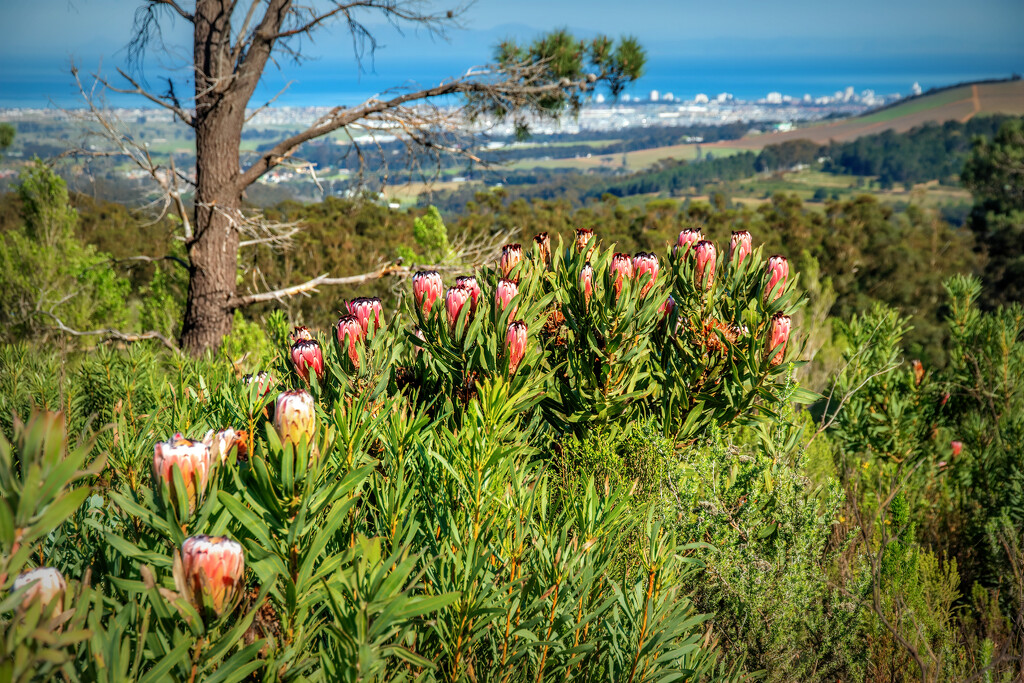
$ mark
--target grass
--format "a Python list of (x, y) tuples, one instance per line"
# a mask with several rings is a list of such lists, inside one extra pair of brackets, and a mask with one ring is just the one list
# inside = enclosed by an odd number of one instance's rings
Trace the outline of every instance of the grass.
[(971, 91), (969, 86), (947, 91), (888, 108), (853, 120), (865, 124), (891, 121), (902, 117), (937, 108), (955, 102), (971, 98)]

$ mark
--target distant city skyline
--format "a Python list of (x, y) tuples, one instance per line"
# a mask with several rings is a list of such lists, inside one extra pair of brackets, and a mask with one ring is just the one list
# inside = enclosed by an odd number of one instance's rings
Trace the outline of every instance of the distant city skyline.
[[(799, 0), (783, 5), (743, 0), (708, 3), (667, 1), (624, 4), (598, 0), (580, 0), (499, 2), (483, 0), (470, 6), (462, 18), (467, 29), (452, 31), (447, 42), (412, 31), (403, 36), (384, 24), (376, 27), (382, 47), (360, 75), (355, 68), (351, 40), (339, 25), (319, 34), (308, 50), (314, 59), (298, 67), (284, 59), (281, 71), (268, 70), (259, 96), (270, 97), (289, 81), (296, 81), (279, 102), (295, 106), (348, 104), (391, 87), (442, 80), (488, 60), (495, 42), (510, 36), (524, 41), (553, 26), (566, 26), (582, 37), (599, 33), (636, 35), (649, 51), (648, 73), (630, 93), (643, 98), (652, 90), (667, 91), (682, 99), (728, 91), (744, 99), (764, 98), (770, 91), (797, 97), (820, 97), (853, 86), (858, 93), (869, 88), (879, 94), (908, 93), (915, 80), (925, 89), (961, 81), (1003, 77), (1024, 71), (1024, 43), (1018, 34), (1024, 23), (1024, 3), (1019, 0), (983, 0), (973, 3), (949, 0), (874, 0), (837, 4)], [(100, 66), (108, 76), (125, 63), (135, 3), (119, 0), (50, 0), (26, 4), (1, 0), (4, 20), (0, 43), (0, 106), (74, 106), (77, 101), (68, 68), (72, 60), (88, 73)], [(156, 82), (167, 59), (154, 56), (146, 62), (146, 77)], [(165, 35), (169, 44), (183, 45), (187, 37), (181, 20)], [(111, 96), (112, 104), (131, 105), (129, 97)], [(181, 76), (181, 61), (171, 61), (172, 75)]]

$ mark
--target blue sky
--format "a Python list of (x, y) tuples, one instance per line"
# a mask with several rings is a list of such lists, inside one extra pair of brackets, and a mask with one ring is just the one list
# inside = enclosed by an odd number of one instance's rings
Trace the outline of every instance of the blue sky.
[[(492, 44), (510, 35), (526, 38), (553, 27), (568, 27), (582, 36), (596, 33), (635, 34), (649, 50), (649, 74), (635, 89), (644, 93), (651, 89), (671, 90), (687, 98), (700, 91), (730, 91), (749, 98), (777, 88), (789, 94), (825, 94), (848, 85), (906, 92), (914, 79), (927, 87), (973, 78), (1002, 77), (1024, 70), (1024, 0), (868, 0), (768, 2), (764, 0), (671, 1), (547, 0), (479, 0), (462, 15), (466, 29), (453, 31), (447, 43), (414, 32), (403, 37), (384, 25), (378, 31), (382, 44), (369, 73), (357, 74), (347, 33), (338, 26), (319, 33), (308, 51), (314, 58), (300, 67), (283, 61), (281, 71), (268, 71), (263, 94), (272, 92), (289, 80), (296, 80), (282, 104), (332, 104), (410, 82), (430, 83), (488, 59)], [(75, 102), (68, 67), (72, 59), (89, 71), (101, 66), (107, 74), (123, 64), (136, 3), (129, 0), (0, 0), (0, 106), (45, 106), (52, 100), (64, 106)], [(180, 66), (175, 60), (149, 60), (146, 76), (160, 76), (159, 66)], [(187, 38), (181, 21), (168, 37)]]

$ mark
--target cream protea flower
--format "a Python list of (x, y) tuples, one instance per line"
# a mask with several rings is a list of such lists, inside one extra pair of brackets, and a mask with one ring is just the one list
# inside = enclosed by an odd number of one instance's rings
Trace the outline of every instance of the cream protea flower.
[(298, 326), (290, 334), (290, 340), (294, 346), (294, 344), (299, 341), (310, 341), (315, 339), (311, 331), (306, 326)]
[(784, 290), (789, 271), (788, 261), (784, 256), (778, 255), (772, 255), (767, 262), (767, 267), (768, 281), (765, 288), (765, 300), (769, 298), (773, 301), (779, 298)]
[(359, 368), (359, 362), (358, 345), (363, 338), (364, 330), (359, 320), (352, 314), (341, 316), (336, 326), (336, 335), (341, 348), (346, 350), (350, 361), (355, 368)]
[(237, 431), (230, 427), (219, 431), (210, 430), (204, 437), (203, 442), (209, 447), (211, 456), (214, 461), (225, 462), (232, 450), (242, 448), (243, 440), (246, 435), (245, 431)]
[(40, 567), (19, 574), (12, 585), (12, 592), (27, 586), (27, 590), (23, 597), (22, 606), (27, 608), (32, 601), (38, 598), (44, 607), (55, 600), (62, 600), (67, 587), (65, 580), (60, 571), (50, 567)]
[(444, 289), (442, 279), (439, 273), (435, 271), (420, 271), (415, 274), (412, 281), (414, 297), (417, 305), (424, 315), (428, 315), (434, 302), (440, 297)]
[(545, 265), (549, 265), (551, 262), (551, 241), (547, 232), (543, 232), (534, 236), (534, 241), (537, 246), (542, 261)]
[[(500, 279), (497, 284), (495, 291), (495, 306), (497, 311), (503, 311), (507, 308), (514, 297), (518, 295), (519, 291), (517, 285), (514, 281), (506, 279)], [(518, 306), (513, 306), (508, 314), (510, 318), (515, 316), (517, 311)]]
[(593, 281), (594, 273), (591, 265), (588, 263), (582, 267), (580, 274), (580, 287), (583, 292), (585, 304), (589, 304), (592, 297), (594, 288)]
[(714, 283), (717, 255), (715, 246), (711, 241), (702, 240), (695, 245), (694, 250), (696, 257), (695, 276), (698, 289), (711, 289)]
[(525, 355), (527, 343), (527, 326), (525, 322), (517, 320), (509, 323), (506, 334), (505, 341), (505, 350), (509, 364), (509, 375), (514, 374)]
[(730, 261), (735, 261), (737, 266), (741, 264), (746, 257), (752, 252), (752, 234), (748, 231), (733, 231), (730, 240)]
[(678, 236), (676, 245), (673, 248), (673, 253), (678, 255), (681, 250), (683, 257), (687, 256), (693, 245), (703, 240), (703, 234), (701, 228), (688, 228), (681, 231)]
[(245, 566), (244, 553), (241, 544), (226, 537), (200, 535), (186, 538), (181, 548), (181, 565), (176, 578), (179, 582), (178, 588), (201, 613), (209, 606), (218, 617), (232, 606), (242, 592), (242, 582)]
[(652, 253), (638, 252), (633, 258), (633, 274), (638, 283), (644, 283), (639, 293), (639, 297), (644, 297), (653, 287), (659, 273), (660, 265), (656, 256)]
[(445, 298), (445, 305), (450, 328), (454, 333), (460, 315), (466, 303), (471, 301), (472, 297), (471, 291), (465, 287), (457, 285), (448, 289)]
[(581, 253), (585, 252), (590, 241), (594, 236), (594, 231), (591, 229), (575, 229), (575, 235), (574, 242), (576, 250)]
[(362, 329), (364, 335), (369, 334), (369, 330), (371, 319), (373, 320), (374, 331), (379, 330), (382, 324), (381, 321), (383, 311), (381, 300), (377, 297), (372, 297), (368, 298), (356, 298), (346, 304), (348, 313), (357, 319)]
[(155, 443), (153, 467), (154, 481), (166, 483), (171, 491), (171, 501), (176, 500), (177, 496), (172, 469), (177, 465), (186, 489), (185, 494), (189, 504), (189, 512), (194, 511), (204, 496), (212, 467), (212, 460), (209, 446), (203, 442), (188, 439), (178, 432), (168, 441)]
[(617, 297), (621, 292), (624, 281), (632, 278), (633, 274), (633, 266), (632, 261), (628, 254), (622, 253), (615, 253), (612, 258), (609, 268), (608, 274)]
[(271, 389), (275, 381), (272, 375), (265, 371), (261, 371), (254, 374), (248, 374), (243, 377), (243, 381), (247, 387), (251, 386), (255, 384), (257, 387), (258, 396), (265, 396)]
[(308, 443), (312, 445), (316, 427), (316, 415), (313, 397), (304, 390), (284, 391), (278, 395), (275, 406), (274, 420), (273, 424), (282, 443), (290, 443), (297, 447), (304, 435)]
[(310, 380), (310, 369), (312, 369), (318, 380), (322, 382), (325, 372), (322, 350), (318, 342), (313, 339), (300, 339), (293, 343), (291, 350), (291, 357), (296, 373), (308, 384)]
[(499, 266), (503, 277), (513, 279), (519, 265), (522, 261), (523, 257), (523, 252), (521, 244), (507, 244), (502, 247), (502, 252)]
[(783, 362), (791, 331), (791, 320), (789, 316), (780, 313), (773, 316), (771, 320), (769, 350), (774, 349), (778, 349), (771, 361), (772, 366), (778, 365)]
[(460, 286), (469, 290), (472, 298), (471, 305), (471, 313), (475, 313), (477, 308), (478, 301), (481, 289), (476, 278), (472, 276), (458, 276), (455, 282), (457, 287)]

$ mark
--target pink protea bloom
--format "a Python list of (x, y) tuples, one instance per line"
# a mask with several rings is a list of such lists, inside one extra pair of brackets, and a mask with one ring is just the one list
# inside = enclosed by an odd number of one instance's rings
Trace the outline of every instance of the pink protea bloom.
[(261, 371), (254, 374), (248, 374), (243, 377), (243, 382), (248, 386), (256, 385), (258, 394), (261, 397), (266, 395), (270, 390), (275, 381), (272, 375), (265, 371)]
[(717, 256), (715, 245), (711, 242), (706, 240), (702, 240), (695, 245), (694, 250), (696, 257), (696, 264), (695, 269), (697, 289), (711, 289), (714, 283)]
[(412, 279), (414, 298), (423, 315), (428, 315), (434, 302), (441, 296), (444, 288), (442, 279), (440, 275), (437, 271), (420, 271), (415, 274)]
[(500, 261), (500, 270), (504, 278), (512, 278), (517, 268), (522, 261), (523, 257), (523, 252), (521, 244), (507, 244), (503, 246)]
[(583, 292), (585, 304), (589, 304), (593, 294), (594, 285), (593, 284), (594, 272), (590, 264), (588, 263), (582, 267), (580, 274), (580, 286)]
[(299, 341), (307, 341), (314, 340), (314, 337), (311, 331), (306, 326), (299, 326), (294, 328), (290, 334), (290, 340), (294, 346), (294, 344)]
[(959, 456), (962, 451), (963, 447), (963, 442), (955, 440), (950, 443), (953, 457)]
[(632, 261), (628, 254), (622, 253), (615, 253), (612, 258), (609, 268), (609, 276), (612, 280), (612, 284), (617, 296), (621, 293), (624, 281), (633, 277), (633, 266)]
[(634, 276), (638, 283), (644, 283), (640, 291), (639, 296), (644, 297), (653, 287), (659, 273), (660, 265), (657, 257), (653, 253), (639, 252), (633, 258), (633, 268)]
[(752, 234), (748, 231), (734, 231), (731, 236), (730, 245), (730, 260), (735, 261), (737, 266), (741, 264), (746, 257), (752, 252)]
[(167, 483), (172, 493), (171, 500), (176, 499), (173, 469), (176, 465), (180, 471), (186, 489), (185, 494), (189, 504), (189, 512), (193, 511), (204, 496), (212, 467), (212, 459), (209, 446), (203, 442), (188, 439), (178, 432), (169, 441), (156, 443), (154, 449), (153, 471), (154, 481)]
[(24, 587), (28, 588), (22, 599), (22, 607), (27, 608), (34, 599), (39, 599), (44, 607), (55, 600), (62, 602), (67, 586), (64, 578), (60, 571), (51, 567), (39, 567), (19, 574), (13, 584), (11, 591), (16, 591)]
[(791, 317), (780, 313), (773, 316), (771, 320), (769, 350), (773, 349), (777, 349), (771, 363), (772, 367), (778, 365), (783, 362), (791, 331)]
[(688, 228), (681, 231), (678, 236), (677, 241), (673, 249), (673, 253), (678, 255), (681, 250), (684, 257), (688, 254), (692, 246), (704, 239), (701, 228)]
[(534, 236), (534, 241), (538, 248), (542, 262), (546, 265), (551, 264), (551, 241), (547, 232), (543, 232)]
[(383, 312), (381, 300), (377, 297), (370, 297), (368, 298), (356, 298), (346, 304), (348, 313), (356, 317), (362, 329), (364, 336), (369, 334), (370, 322), (372, 318), (375, 333), (382, 325), (381, 320)]
[(207, 605), (219, 616), (231, 607), (241, 593), (245, 563), (242, 545), (226, 537), (199, 535), (187, 538), (181, 546), (181, 577), (183, 585), (178, 587), (201, 613)]
[(298, 339), (293, 345), (291, 351), (291, 358), (297, 374), (308, 384), (310, 380), (310, 369), (312, 369), (318, 380), (322, 382), (325, 372), (322, 350), (318, 342), (312, 339)]
[(585, 252), (590, 241), (594, 236), (594, 231), (591, 229), (580, 228), (575, 230), (574, 242), (576, 250), (581, 253)]
[(340, 317), (336, 326), (336, 333), (337, 339), (341, 347), (347, 350), (348, 357), (354, 368), (359, 368), (359, 362), (358, 345), (364, 337), (364, 330), (360, 321), (356, 316), (349, 314)]
[[(471, 302), (472, 296), (471, 292), (468, 288), (461, 286), (456, 286), (448, 289), (445, 298), (445, 303), (448, 319), (450, 329), (454, 332), (456, 328), (460, 314), (467, 303)], [(469, 311), (472, 312), (472, 306)]]
[[(495, 291), (495, 304), (496, 310), (503, 311), (509, 306), (512, 300), (519, 292), (517, 284), (511, 280), (502, 278), (498, 282)], [(514, 317), (517, 311), (517, 306), (513, 306), (508, 316)]]
[(670, 294), (659, 308), (659, 313), (665, 318), (670, 317), (676, 308), (676, 303), (673, 296)]
[(773, 255), (768, 260), (767, 265), (768, 281), (765, 288), (765, 295), (766, 301), (771, 295), (771, 300), (773, 301), (779, 298), (784, 290), (786, 281), (789, 273), (789, 266), (788, 261), (784, 256), (778, 255)]
[(527, 324), (519, 319), (508, 324), (505, 340), (505, 350), (508, 358), (510, 375), (515, 373), (518, 367), (525, 355), (527, 343)]
[(469, 290), (471, 295), (471, 313), (475, 313), (477, 309), (478, 301), (481, 291), (479, 284), (476, 278), (472, 276), (461, 276), (456, 278), (456, 286), (460, 286)]
[(276, 400), (273, 424), (282, 443), (290, 443), (297, 447), (302, 437), (306, 437), (307, 443), (312, 443), (316, 426), (316, 417), (314, 401), (311, 395), (304, 390), (293, 390), (280, 393)]

